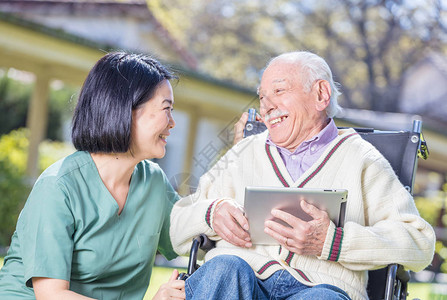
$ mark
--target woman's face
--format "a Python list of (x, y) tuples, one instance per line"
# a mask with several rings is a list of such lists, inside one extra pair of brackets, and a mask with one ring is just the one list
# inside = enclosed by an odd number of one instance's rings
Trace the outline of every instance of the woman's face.
[(175, 126), (175, 122), (172, 116), (174, 98), (171, 84), (167, 79), (158, 84), (153, 97), (141, 106), (133, 111), (132, 130), (132, 143), (131, 147), (133, 155), (141, 160), (145, 159), (158, 158), (164, 157), (166, 151), (165, 146), (167, 143), (167, 139), (170, 134), (170, 130)]

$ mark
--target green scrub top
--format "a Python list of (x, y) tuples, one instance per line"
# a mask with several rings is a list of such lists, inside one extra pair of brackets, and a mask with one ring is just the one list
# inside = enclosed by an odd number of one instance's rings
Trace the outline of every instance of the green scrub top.
[(173, 204), (178, 200), (178, 196), (157, 164), (149, 161), (142, 161), (136, 166), (132, 176), (127, 199), (122, 212), (118, 215), (119, 206), (101, 180), (95, 164), (88, 152), (76, 152), (51, 166), (38, 178), (21, 213), (3, 267), (0, 271), (0, 299), (35, 299), (31, 281), (32, 277), (46, 277), (70, 281), (70, 290), (97, 299), (142, 299), (147, 289), (155, 256), (157, 250), (169, 260), (178, 255), (173, 251), (169, 236), (169, 217)]

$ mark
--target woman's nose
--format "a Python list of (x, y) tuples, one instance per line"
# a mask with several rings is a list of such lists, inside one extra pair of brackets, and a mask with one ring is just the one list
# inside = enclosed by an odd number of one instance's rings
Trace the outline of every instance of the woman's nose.
[(170, 115), (169, 122), (169, 127), (170, 129), (174, 128), (176, 124), (174, 119), (172, 115)]

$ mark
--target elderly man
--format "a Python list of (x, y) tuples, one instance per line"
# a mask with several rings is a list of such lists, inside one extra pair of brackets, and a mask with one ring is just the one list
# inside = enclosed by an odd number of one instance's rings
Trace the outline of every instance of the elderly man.
[[(203, 232), (217, 241), (216, 247), (206, 254), (206, 263), (187, 280), (185, 287), (188, 299), (366, 299), (367, 270), (376, 269), (391, 263), (398, 263), (414, 271), (422, 271), (431, 261), (434, 250), (435, 235), (431, 226), (420, 217), (411, 196), (399, 181), (388, 162), (372, 145), (365, 141), (352, 129), (338, 130), (332, 118), (338, 111), (337, 97), (339, 93), (333, 80), (330, 68), (322, 58), (310, 52), (294, 52), (281, 55), (270, 61), (263, 74), (258, 92), (262, 118), (268, 130), (264, 133), (246, 138), (237, 144), (208, 172), (201, 179), (196, 193), (177, 202), (171, 214), (171, 237), (174, 248), (180, 255), (189, 252), (191, 238)], [(270, 186), (339, 189), (347, 189), (349, 193), (344, 228), (336, 227), (325, 212), (303, 201), (300, 207), (314, 219), (306, 222), (282, 211), (272, 210), (273, 216), (286, 222), (290, 227), (266, 220), (264, 231), (277, 240), (277, 245), (252, 245), (248, 232), (248, 223), (243, 213), (244, 193), (245, 186)]]

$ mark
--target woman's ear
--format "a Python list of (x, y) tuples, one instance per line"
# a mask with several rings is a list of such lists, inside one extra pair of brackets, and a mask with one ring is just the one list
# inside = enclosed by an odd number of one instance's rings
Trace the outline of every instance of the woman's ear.
[(331, 95), (331, 88), (329, 82), (325, 80), (319, 80), (316, 85), (317, 93), (316, 109), (319, 111), (323, 111), (329, 106)]

